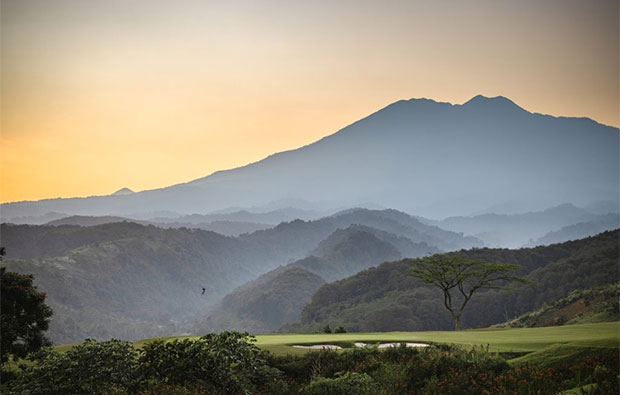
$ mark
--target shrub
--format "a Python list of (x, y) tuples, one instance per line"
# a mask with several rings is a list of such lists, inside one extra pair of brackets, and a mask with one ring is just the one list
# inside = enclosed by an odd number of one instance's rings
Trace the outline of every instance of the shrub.
[(117, 340), (112, 340), (104, 342), (97, 342), (87, 339), (84, 343), (77, 345), (65, 353), (56, 352), (46, 348), (29, 356), (30, 364), (21, 366), (22, 371), (17, 375), (16, 379), (8, 383), (8, 393), (23, 394), (86, 394), (120, 393), (135, 390), (139, 384), (136, 362), (136, 352), (131, 343)]
[(337, 333), (347, 333), (347, 331), (345, 327), (341, 326), (340, 326), (336, 328), (334, 332)]
[(329, 325), (326, 325), (323, 329), (323, 333), (332, 333), (332, 331)]
[(310, 395), (374, 395), (381, 391), (379, 387), (369, 375), (362, 373), (348, 372), (336, 378), (317, 378), (304, 388), (303, 393)]
[(263, 351), (253, 344), (254, 338), (245, 333), (231, 332), (223, 332), (219, 334), (210, 333), (195, 340), (185, 339), (168, 342), (156, 341), (146, 344), (140, 352), (139, 363), (141, 376), (152, 383), (163, 382), (174, 385), (194, 384), (217, 393), (231, 394), (252, 392), (259, 386), (275, 381), (278, 376), (277, 370), (271, 368), (266, 364)]

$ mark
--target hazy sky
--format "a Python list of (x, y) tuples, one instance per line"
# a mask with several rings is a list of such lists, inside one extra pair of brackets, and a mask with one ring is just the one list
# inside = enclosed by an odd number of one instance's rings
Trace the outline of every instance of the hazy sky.
[(478, 94), (507, 96), (527, 110), (555, 115), (586, 116), (608, 125), (619, 126), (619, 1), (540, 1), (323, 1), (37, 0), (1, 0), (1, 79), (0, 201), (108, 194), (122, 187), (144, 190), (192, 180), (217, 170), (240, 166), (276, 152), (308, 144), (396, 100), (417, 97), (461, 103)]

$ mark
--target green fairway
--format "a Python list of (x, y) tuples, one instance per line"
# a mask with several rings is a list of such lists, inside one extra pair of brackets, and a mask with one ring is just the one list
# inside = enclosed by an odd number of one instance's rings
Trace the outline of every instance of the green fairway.
[[(370, 344), (390, 342), (426, 342), (454, 344), (466, 347), (481, 346), (488, 346), (490, 351), (507, 352), (528, 352), (539, 351), (554, 345), (569, 344), (573, 346), (615, 348), (620, 347), (620, 322), (608, 322), (606, 323), (596, 323), (537, 328), (519, 328), (481, 329), (458, 331), (396, 332), (354, 333), (334, 334), (272, 334), (256, 335), (257, 345), (262, 348), (276, 354), (297, 354), (307, 352), (307, 349), (294, 348), (293, 345), (335, 344), (350, 348), (354, 342), (362, 342)], [(156, 339), (147, 339), (134, 342), (135, 347), (140, 347), (145, 343)], [(74, 345), (70, 344), (55, 347), (59, 351), (65, 351)], [(165, 340), (170, 340), (188, 338), (197, 338), (197, 336), (161, 338)]]
[(601, 347), (619, 347), (620, 322), (612, 322), (537, 328), (484, 329), (459, 331), (405, 332), (322, 334), (283, 334), (257, 335), (257, 345), (264, 349), (278, 354), (307, 352), (305, 349), (293, 348), (292, 345), (337, 344), (341, 345), (355, 342), (376, 343), (405, 341), (414, 342), (429, 342), (455, 344), (467, 347), (478, 345), (488, 346), (491, 351), (512, 352), (528, 352), (541, 350), (551, 345), (569, 343), (582, 346)]

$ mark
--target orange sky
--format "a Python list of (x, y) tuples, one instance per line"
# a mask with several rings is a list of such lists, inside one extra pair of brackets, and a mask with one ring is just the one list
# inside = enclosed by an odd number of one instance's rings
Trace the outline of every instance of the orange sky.
[(2, 0), (0, 179), (0, 202), (108, 194), (123, 187), (139, 190), (161, 187), (198, 178), (217, 170), (244, 165), (275, 152), (308, 144), (396, 100), (418, 96), (459, 104), (478, 94), (507, 96), (527, 110), (555, 115), (586, 116), (608, 125), (619, 126), (618, 1), (400, 1), (269, 1), (53, 0)]

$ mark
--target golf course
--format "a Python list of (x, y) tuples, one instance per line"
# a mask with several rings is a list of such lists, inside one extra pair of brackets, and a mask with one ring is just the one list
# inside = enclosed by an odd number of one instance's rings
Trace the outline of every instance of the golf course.
[(522, 353), (539, 351), (547, 347), (560, 344), (588, 347), (618, 348), (620, 343), (620, 322), (611, 322), (550, 327), (533, 328), (473, 329), (475, 330), (453, 331), (406, 332), (322, 334), (272, 334), (256, 336), (258, 346), (275, 354), (304, 353), (306, 349), (296, 348), (292, 345), (309, 345), (330, 344), (339, 345), (344, 348), (353, 347), (353, 342), (361, 342), (369, 344), (400, 342), (435, 343), (451, 344), (469, 348), (476, 346), (488, 346), (490, 352), (515, 352)]

